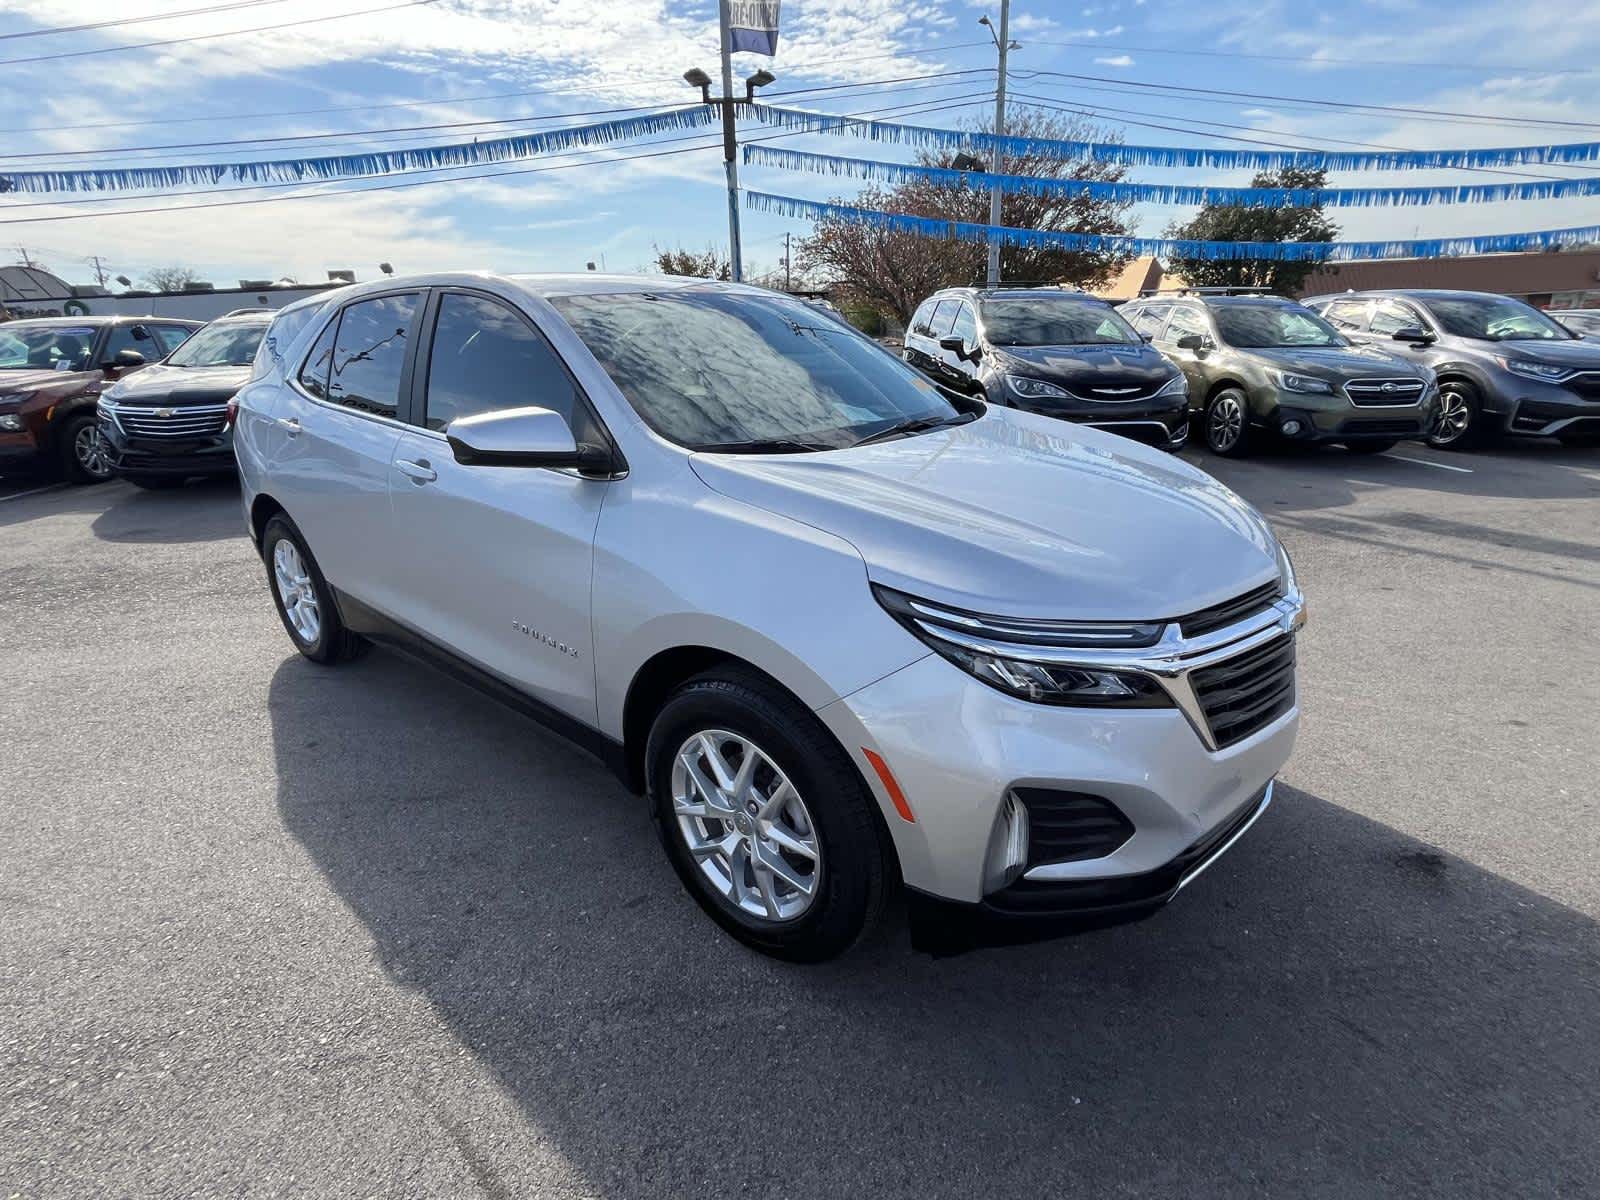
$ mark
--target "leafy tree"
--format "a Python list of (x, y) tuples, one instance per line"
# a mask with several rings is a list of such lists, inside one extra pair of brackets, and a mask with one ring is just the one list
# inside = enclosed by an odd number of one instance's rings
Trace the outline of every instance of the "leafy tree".
[(181, 266), (155, 267), (144, 276), (143, 282), (151, 289), (165, 293), (181, 291), (189, 287), (200, 279), (199, 274), (191, 268)]
[(731, 267), (729, 257), (715, 246), (709, 246), (702, 252), (698, 253), (681, 248), (664, 249), (658, 245), (653, 245), (655, 269), (663, 274), (725, 280), (731, 279)]
[[(798, 265), (816, 276), (832, 280), (846, 303), (853, 301), (905, 322), (927, 295), (943, 287), (983, 284), (986, 274), (987, 248), (980, 244), (933, 238), (832, 219), (818, 222), (814, 234), (797, 247)], [(966, 186), (913, 182), (889, 188), (874, 186), (841, 203), (922, 217), (982, 224), (989, 223), (990, 192), (983, 187), (982, 173), (972, 172)], [(1131, 233), (1127, 203), (1080, 197), (1067, 198), (1009, 194), (1002, 198), (1001, 224), (1012, 227), (1115, 236)], [(1092, 288), (1122, 268), (1128, 256), (1100, 252), (1003, 246), (1001, 256), (1001, 280), (1013, 282), (1064, 282)], [(1004, 159), (1004, 173), (1059, 179), (1118, 181), (1127, 173), (1124, 166), (1086, 158), (1063, 159), (1030, 156)], [(1080, 118), (1065, 119), (1025, 109), (1008, 121), (1008, 134), (1045, 139), (1115, 141), (1117, 136)], [(955, 153), (919, 154), (919, 164), (955, 168)]]
[[(1320, 206), (1297, 208), (1267, 208), (1232, 205), (1206, 205), (1187, 223), (1173, 223), (1165, 235), (1173, 239), (1269, 242), (1318, 242), (1336, 240), (1341, 228), (1326, 218)], [(1174, 258), (1168, 266), (1189, 285), (1204, 287), (1261, 287), (1285, 294), (1296, 294), (1307, 277), (1318, 268), (1318, 263), (1257, 259), (1217, 260)], [(1254, 176), (1250, 186), (1264, 188), (1320, 189), (1328, 186), (1325, 170), (1289, 167), (1277, 172), (1261, 172)]]

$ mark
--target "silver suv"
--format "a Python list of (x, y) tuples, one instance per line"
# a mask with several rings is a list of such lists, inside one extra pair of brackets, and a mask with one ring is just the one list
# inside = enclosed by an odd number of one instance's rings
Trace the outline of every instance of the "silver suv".
[(583, 743), (646, 795), (672, 865), (707, 913), (747, 944), (788, 959), (821, 959), (852, 945), (898, 885), (1005, 918), (1083, 914), (1141, 916), (1162, 905), (1232, 844), (1266, 807), (1296, 734), (1295, 635), (1304, 609), (1288, 558), (1260, 515), (1212, 478), (1169, 455), (1108, 434), (945, 394), (885, 350), (829, 316), (770, 291), (702, 281), (595, 276), (507, 277), (459, 274), (360, 284), (316, 308), (286, 311), (265, 338), (256, 378), (239, 392), (235, 441), (248, 526), (289, 639), (313, 663), (335, 664), (379, 640), (406, 645)]

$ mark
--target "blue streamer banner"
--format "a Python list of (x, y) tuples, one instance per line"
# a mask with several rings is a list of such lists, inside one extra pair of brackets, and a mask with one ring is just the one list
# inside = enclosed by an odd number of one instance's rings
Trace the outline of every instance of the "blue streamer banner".
[(497, 162), (580, 148), (601, 146), (660, 133), (706, 126), (719, 119), (713, 106), (697, 105), (660, 113), (477, 141), (398, 150), (293, 159), (85, 170), (53, 170), (0, 173), (0, 193), (33, 193), (119, 191), (238, 181), (255, 183), (311, 181)]
[(755, 103), (740, 103), (739, 111), (764, 123), (801, 131), (855, 137), (931, 150), (984, 150), (1012, 157), (1089, 158), (1134, 166), (1266, 170), (1280, 170), (1286, 167), (1321, 168), (1330, 171), (1442, 169), (1514, 166), (1528, 164), (1578, 164), (1600, 162), (1600, 142), (1493, 148), (1416, 151), (1283, 151), (1205, 147), (1160, 147), (1101, 142), (1013, 137), (863, 119)]
[(1395, 206), (1486, 203), (1509, 200), (1527, 200), (1600, 196), (1600, 177), (1461, 186), (1302, 189), (1168, 185), (964, 172), (951, 169), (820, 154), (748, 143), (743, 147), (744, 163), (894, 184), (917, 183), (971, 188), (1067, 199), (1088, 197), (1096, 200), (1173, 205), (1230, 205), (1262, 208)]
[(1236, 242), (1163, 239), (1070, 233), (930, 219), (754, 191), (745, 192), (747, 208), (813, 221), (835, 220), (930, 237), (987, 244), (993, 237), (1008, 245), (1032, 248), (1052, 248), (1133, 256), (1220, 260), (1259, 259), (1324, 262), (1342, 262), (1413, 258), (1432, 258), (1548, 249), (1600, 240), (1600, 226), (1470, 237), (1377, 242)]

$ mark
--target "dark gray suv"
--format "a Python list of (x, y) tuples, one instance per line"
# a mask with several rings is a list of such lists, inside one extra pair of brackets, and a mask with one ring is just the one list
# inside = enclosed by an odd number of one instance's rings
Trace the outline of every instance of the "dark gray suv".
[(1504, 434), (1556, 437), (1569, 444), (1600, 442), (1600, 343), (1578, 337), (1560, 323), (1520, 300), (1488, 293), (1397, 289), (1316, 297), (1307, 302), (1351, 340), (1402, 350), (1412, 361), (1434, 369), (1441, 389), (1441, 415), (1428, 440), (1438, 448), (1467, 448)]

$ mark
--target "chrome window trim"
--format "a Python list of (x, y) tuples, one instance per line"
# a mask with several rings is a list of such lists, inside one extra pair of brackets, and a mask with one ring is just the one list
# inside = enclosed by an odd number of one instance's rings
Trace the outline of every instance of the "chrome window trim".
[[(978, 636), (929, 621), (916, 621), (926, 636), (967, 650), (996, 657), (1064, 666), (1125, 671), (1154, 678), (1185, 716), (1209, 752), (1217, 752), (1219, 748), (1192, 682), (1193, 673), (1229, 660), (1284, 636), (1295, 634), (1306, 622), (1303, 594), (1296, 587), (1259, 611), (1227, 627), (1194, 637), (1185, 638), (1177, 621), (1166, 621), (1156, 644), (1142, 648), (1050, 646), (992, 636)], [(994, 635), (1007, 632), (1007, 624), (973, 616), (975, 626)], [(1059, 623), (1064, 634), (1073, 623)], [(923, 605), (924, 612), (938, 607)]]

